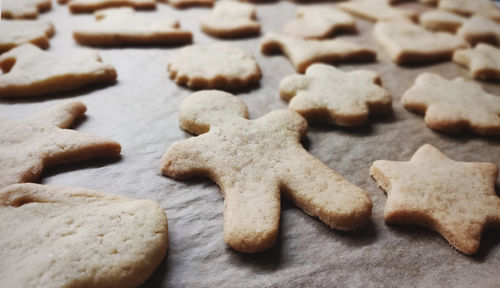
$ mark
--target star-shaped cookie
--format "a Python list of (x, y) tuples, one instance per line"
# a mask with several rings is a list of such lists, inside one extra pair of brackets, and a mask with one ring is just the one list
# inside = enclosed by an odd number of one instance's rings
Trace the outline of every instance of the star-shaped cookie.
[(453, 80), (447, 80), (438, 75), (430, 73), (425, 73), (418, 76), (413, 86), (404, 93), (402, 100), (403, 104), (406, 109), (419, 113), (425, 114), (425, 123), (429, 128), (443, 132), (456, 133), (466, 129), (478, 134), (486, 136), (500, 134), (500, 97), (486, 93), (478, 83), (461, 78), (457, 78)]
[(482, 42), (490, 43), (496, 45), (500, 45), (500, 24), (492, 20), (482, 16), (473, 16), (464, 22), (464, 23), (456, 33), (472, 45)]
[(250, 253), (260, 251), (271, 247), (277, 238), (280, 214), (280, 195), (283, 194), (309, 215), (317, 217), (332, 228), (343, 230), (353, 230), (361, 227), (370, 219), (372, 204), (367, 194), (362, 190), (345, 179), (306, 151), (300, 143), (300, 139), (307, 132), (307, 122), (299, 114), (290, 110), (277, 110), (255, 120), (248, 120), (247, 106), (238, 98), (222, 91), (207, 90), (192, 94), (182, 102), (180, 109), (180, 127), (191, 133), (202, 135), (177, 142), (171, 145), (163, 156), (161, 162), (161, 169), (163, 174), (176, 179), (186, 179), (196, 176), (207, 176), (219, 185), (225, 197), (224, 212), (224, 241), (238, 251)]
[(210, 14), (201, 16), (200, 19), (200, 23), (202, 31), (212, 36), (221, 38), (228, 37), (226, 38), (242, 37), (258, 35), (260, 32), (260, 25), (256, 20), (256, 10), (255, 5), (233, 1), (223, 0), (225, 1), (219, 1), (212, 10)]
[(371, 174), (381, 188), (387, 192), (388, 197), (384, 212), (385, 220), (392, 223), (405, 224), (415, 224), (428, 227), (436, 231), (446, 238), (450, 244), (460, 251), (466, 254), (473, 254), (478, 250), (483, 229), (487, 228), (500, 227), (500, 199), (495, 192), (495, 183), (498, 172), (498, 166), (491, 163), (460, 162), (452, 160), (432, 145), (426, 144), (419, 148), (409, 162), (403, 162), (380, 160), (374, 162), (370, 169)]
[(290, 60), (298, 73), (304, 73), (307, 67), (314, 63), (328, 63), (333, 64), (341, 62), (370, 62), (376, 60), (376, 53), (371, 49), (360, 46), (340, 39), (328, 40), (306, 40), (298, 38), (280, 35), (272, 33), (267, 33), (261, 44), (261, 51), (265, 54), (272, 54), (278, 52), (284, 53)]
[(51, 22), (39, 20), (3, 20), (0, 26), (0, 53), (7, 51), (15, 47), (23, 44), (30, 43), (46, 50), (49, 46), (49, 37), (54, 36), (54, 27)]
[(486, 44), (481, 43), (473, 48), (458, 50), (453, 54), (453, 61), (458, 64), (468, 67), (473, 77), (477, 79), (490, 80), (500, 80), (500, 49)]
[(30, 44), (26, 44), (15, 48), (5, 53), (0, 56), (0, 67), (4, 73), (0, 77), (0, 98), (38, 96), (56, 92), (75, 90), (89, 84), (100, 83), (115, 83), (117, 75), (113, 66), (103, 63), (96, 51), (78, 51), (61, 55), (44, 51), (37, 47)]
[(38, 17), (38, 13), (44, 12), (50, 10), (52, 7), (51, 0), (3, 0), (1, 4), (1, 17), (9, 19), (35, 19)]
[(365, 123), (370, 114), (381, 114), (389, 112), (392, 108), (390, 94), (380, 86), (380, 79), (374, 71), (360, 70), (346, 73), (332, 66), (321, 64), (313, 64), (307, 68), (305, 75), (297, 74), (284, 78), (280, 83), (280, 92), (281, 98), (290, 101), (289, 108), (299, 113), (310, 122), (324, 122), (342, 126), (356, 126)]
[(152, 10), (156, 9), (156, 0), (63, 0), (59, 2), (65, 3), (69, 1), (68, 6), (71, 13), (92, 13), (98, 10), (110, 8), (125, 7), (130, 7), (137, 10)]
[(416, 19), (417, 14), (415, 11), (406, 9), (396, 8), (391, 4), (398, 2), (397, 0), (360, 0), (358, 1), (347, 2), (339, 4), (340, 8), (354, 15), (373, 21), (378, 21), (407, 20), (412, 20)]
[(0, 175), (0, 189), (12, 183), (33, 182), (37, 180), (44, 168), (60, 164), (86, 160), (99, 157), (115, 157), (120, 155), (121, 146), (116, 142), (99, 137), (67, 129), (74, 121), (85, 113), (86, 107), (82, 102), (67, 102), (44, 110), (29, 118), (17, 120), (0, 119), (0, 165), (2, 169)]
[(459, 14), (467, 16), (478, 15), (484, 16), (496, 21), (500, 21), (500, 10), (493, 1), (489, 0), (440, 0), (437, 8), (449, 11)]

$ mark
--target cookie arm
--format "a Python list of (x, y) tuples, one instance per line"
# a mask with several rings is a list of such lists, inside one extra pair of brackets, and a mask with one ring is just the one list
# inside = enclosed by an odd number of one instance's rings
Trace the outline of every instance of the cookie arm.
[(203, 156), (206, 149), (209, 149), (203, 144), (203, 140), (199, 142), (197, 138), (205, 136), (204, 135), (191, 138), (185, 140), (173, 143), (164, 154), (161, 159), (161, 173), (166, 176), (176, 179), (180, 179), (183, 180), (198, 176), (205, 176), (209, 177), (210, 175), (208, 168), (207, 159)]
[(39, 112), (27, 120), (38, 126), (50, 127), (51, 126), (56, 126), (60, 128), (69, 128), (74, 122), (78, 118), (82, 117), (86, 111), (86, 106), (81, 102), (77, 101), (73, 101), (60, 104), (49, 108)]
[(299, 91), (307, 89), (310, 83), (310, 79), (303, 75), (298, 74), (294, 74), (286, 77), (282, 79), (279, 85), (280, 97), (284, 100), (289, 101), (299, 93)]

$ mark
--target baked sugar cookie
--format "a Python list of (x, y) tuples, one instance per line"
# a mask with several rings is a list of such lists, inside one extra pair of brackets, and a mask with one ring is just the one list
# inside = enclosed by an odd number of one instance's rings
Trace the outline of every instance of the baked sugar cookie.
[(1, 17), (8, 19), (35, 19), (38, 17), (38, 13), (44, 12), (50, 10), (52, 6), (51, 0), (3, 0), (1, 3)]
[(500, 49), (486, 44), (480, 43), (475, 48), (456, 50), (453, 56), (453, 61), (458, 64), (469, 68), (473, 77), (477, 79), (488, 80), (500, 80)]
[(385, 0), (360, 0), (356, 1), (342, 3), (337, 5), (342, 9), (354, 15), (373, 21), (381, 21), (404, 20), (416, 20), (417, 14), (415, 11), (407, 9), (397, 8), (390, 4), (397, 1)]
[(496, 21), (500, 21), (500, 10), (493, 1), (487, 0), (440, 0), (438, 5), (439, 9), (445, 10), (466, 16), (479, 15), (492, 19)]
[(81, 51), (60, 55), (44, 51), (37, 47), (30, 44), (26, 44), (15, 48), (5, 53), (0, 56), (0, 67), (4, 73), (0, 77), (0, 98), (38, 96), (63, 91), (75, 90), (89, 84), (98, 83), (112, 83), (116, 81), (117, 75), (115, 69), (111, 65), (102, 63), (101, 59), (97, 53), (93, 51)]
[(194, 6), (201, 6), (210, 7), (214, 5), (215, 0), (158, 0), (163, 2), (167, 2), (175, 8), (180, 9), (186, 8)]
[(170, 78), (180, 85), (185, 85), (194, 89), (211, 89), (234, 90), (244, 88), (259, 81), (261, 74), (259, 66), (252, 54), (240, 48), (230, 44), (222, 43), (214, 43), (216, 44), (194, 45), (186, 47), (179, 50), (170, 60), (167, 68), (169, 72)]
[(490, 19), (480, 16), (474, 16), (465, 21), (464, 23), (460, 28), (457, 33), (472, 45), (474, 45), (480, 42), (484, 42), (496, 45), (500, 45), (500, 24)]
[(356, 24), (354, 18), (350, 16), (350, 15), (335, 8), (327, 7), (306, 7), (298, 9), (298, 18), (287, 23), (284, 28), (284, 34), (290, 36), (308, 39), (324, 39), (339, 32), (354, 32), (356, 29)]
[(86, 25), (74, 31), (73, 36), (78, 43), (85, 45), (108, 46), (135, 45), (178, 45), (192, 42), (192, 35), (189, 31), (179, 29), (179, 22), (176, 20), (157, 15), (150, 15), (150, 13), (144, 13), (136, 12), (131, 8), (125, 7), (100, 10), (95, 13), (95, 22)]
[(191, 133), (202, 135), (172, 144), (163, 156), (161, 162), (161, 170), (164, 175), (177, 179), (186, 179), (196, 176), (207, 176), (219, 185), (225, 198), (224, 207), (224, 241), (230, 246), (239, 251), (249, 253), (261, 251), (273, 246), (278, 234), (280, 211), (280, 192), (308, 214), (317, 217), (333, 229), (348, 230), (358, 229), (370, 219), (372, 204), (367, 194), (362, 190), (345, 179), (306, 151), (300, 143), (300, 139), (307, 132), (307, 123), (299, 114), (290, 110), (276, 110), (256, 120), (248, 120), (247, 106), (238, 98), (222, 91), (201, 91), (191, 95), (182, 102), (180, 109), (180, 127)]
[(438, 232), (454, 247), (465, 254), (473, 254), (479, 249), (482, 230), (489, 228), (500, 228), (500, 199), (495, 192), (495, 183), (498, 173), (498, 166), (492, 163), (459, 162), (452, 160), (432, 145), (426, 144), (417, 150), (410, 161), (405, 162), (381, 160), (375, 161), (369, 170), (371, 174), (381, 188), (387, 192), (388, 197), (384, 212), (385, 220), (390, 223), (407, 224), (415, 224), (428, 227)]
[(62, 187), (33, 184), (16, 184), (3, 189), (0, 193), (0, 251), (0, 287), (137, 287), (147, 280), (164, 258), (168, 246), (167, 225), (167, 218), (159, 204), (150, 200), (132, 199), (81, 188)]
[(286, 77), (280, 83), (280, 94), (282, 99), (290, 101), (289, 108), (299, 113), (310, 122), (321, 122), (350, 127), (360, 125), (366, 122), (370, 114), (383, 114), (392, 110), (390, 94), (380, 86), (380, 78), (374, 71), (360, 70), (346, 73), (332, 66), (321, 64), (313, 64), (307, 68), (305, 75), (297, 74)]
[(420, 113), (425, 114), (425, 122), (428, 127), (435, 130), (451, 133), (456, 133), (466, 129), (478, 134), (487, 136), (500, 134), (500, 97), (486, 93), (480, 85), (473, 81), (468, 81), (462, 78), (457, 78), (453, 80), (447, 80), (435, 74), (429, 73), (425, 73), (417, 77), (414, 85), (404, 93), (402, 100), (404, 107), (408, 110)]
[(304, 73), (307, 67), (314, 63), (325, 63), (354, 62), (370, 62), (376, 60), (376, 52), (368, 48), (365, 48), (356, 44), (337, 39), (331, 40), (306, 40), (298, 38), (280, 35), (272, 33), (268, 33), (265, 37), (261, 44), (261, 51), (265, 54), (272, 54), (278, 52), (284, 53), (291, 61), (297, 72)]
[(91, 13), (101, 9), (123, 7), (130, 7), (134, 9), (141, 10), (152, 10), (156, 9), (156, 0), (69, 0), (68, 6), (71, 13)]
[(416, 64), (432, 62), (451, 59), (453, 52), (458, 49), (466, 46), (466, 43), (460, 38), (452, 34), (441, 32), (434, 32), (427, 30), (422, 27), (407, 21), (402, 21), (398, 22), (380, 22), (375, 25), (374, 34), (377, 41), (382, 47), (393, 61), (398, 64)]
[(67, 102), (44, 110), (29, 118), (17, 120), (0, 119), (0, 165), (2, 169), (0, 176), (0, 189), (10, 184), (37, 181), (44, 168), (60, 164), (81, 161), (101, 157), (115, 157), (120, 155), (121, 146), (116, 142), (92, 135), (82, 133), (68, 129), (76, 120), (84, 115), (86, 108), (82, 102)]
[(43, 49), (47, 49), (49, 46), (49, 38), (55, 34), (54, 27), (51, 22), (39, 20), (3, 20), (0, 26), (0, 53), (7, 51), (17, 46), (28, 43), (35, 45)]
[(254, 5), (246, 3), (225, 0), (217, 2), (217, 3), (210, 14), (202, 16), (200, 19), (200, 23), (202, 31), (212, 36), (224, 38), (225, 37), (229, 38), (251, 36), (258, 35), (260, 32), (260, 25), (256, 20), (256, 9)]
[(458, 29), (468, 18), (461, 16), (454, 13), (443, 10), (430, 10), (420, 14), (419, 19), (421, 25), (427, 29), (431, 30), (440, 31), (445, 31), (455, 33)]

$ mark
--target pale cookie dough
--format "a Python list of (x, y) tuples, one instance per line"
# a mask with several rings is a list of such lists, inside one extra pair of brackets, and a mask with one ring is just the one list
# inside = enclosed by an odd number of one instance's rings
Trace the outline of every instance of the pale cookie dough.
[(374, 34), (377, 41), (382, 47), (393, 61), (398, 64), (419, 64), (451, 59), (453, 52), (458, 49), (466, 46), (466, 44), (461, 38), (449, 33), (441, 32), (434, 32), (427, 30), (422, 27), (410, 22), (401, 21), (399, 22), (380, 22), (375, 25)]
[(356, 24), (354, 18), (348, 14), (335, 8), (327, 7), (304, 7), (298, 9), (297, 14), (298, 18), (287, 23), (284, 28), (284, 34), (290, 36), (308, 39), (324, 39), (340, 32), (356, 32)]
[(261, 51), (265, 54), (271, 54), (281, 52), (285, 54), (291, 61), (297, 72), (304, 73), (307, 67), (314, 63), (328, 63), (333, 64), (341, 62), (370, 62), (376, 60), (376, 53), (374, 50), (360, 46), (356, 44), (337, 39), (331, 40), (306, 40), (298, 38), (280, 35), (272, 33), (267, 33), (261, 44)]
[(256, 20), (256, 9), (254, 5), (246, 3), (242, 3), (234, 1), (223, 0), (218, 2), (213, 9), (210, 14), (201, 16), (200, 19), (200, 23), (202, 31), (212, 36), (224, 38), (225, 37), (231, 38), (236, 37), (241, 37), (258, 35), (260, 32), (260, 25)]
[(215, 1), (216, 0), (157, 0), (162, 2), (166, 2), (175, 8), (180, 9), (182, 9), (195, 6), (201, 6), (210, 7), (214, 5)]
[(466, 16), (479, 15), (490, 18), (496, 21), (500, 21), (500, 10), (493, 1), (489, 0), (440, 0), (438, 5), (439, 9), (441, 9), (449, 11)]
[(14, 19), (35, 19), (38, 17), (38, 13), (44, 12), (50, 10), (52, 6), (51, 0), (2, 0), (1, 3), (1, 18)]
[(447, 80), (435, 74), (429, 73), (425, 73), (417, 77), (414, 86), (407, 90), (403, 96), (402, 100), (404, 107), (408, 110), (423, 114), (425, 114), (425, 122), (428, 127), (435, 130), (451, 133), (456, 133), (466, 129), (478, 134), (486, 136), (500, 134), (500, 97), (486, 93), (480, 85), (473, 81), (468, 81), (462, 78), (457, 78), (453, 80)]
[(416, 151), (410, 161), (405, 162), (381, 160), (375, 161), (369, 170), (371, 174), (381, 188), (387, 192), (388, 197), (384, 212), (384, 217), (387, 222), (402, 224), (415, 224), (428, 227), (438, 232), (454, 247), (465, 254), (473, 254), (479, 249), (481, 234), (485, 228), (500, 228), (500, 199), (495, 192), (495, 183), (498, 173), (498, 166), (492, 163), (462, 162), (452, 160), (432, 145), (425, 144)]
[(369, 197), (363, 190), (352, 184), (305, 150), (299, 141), (306, 133), (308, 127), (306, 121), (297, 113), (290, 110), (276, 110), (256, 120), (248, 120), (247, 106), (238, 98), (222, 91), (201, 91), (191, 95), (182, 102), (180, 109), (180, 127), (190, 133), (202, 135), (177, 142), (171, 145), (163, 156), (161, 162), (161, 170), (163, 174), (176, 179), (186, 179), (197, 176), (207, 176), (219, 185), (225, 198), (224, 209), (224, 241), (230, 246), (239, 251), (249, 253), (261, 251), (271, 247), (275, 243), (278, 233), (280, 214), (280, 191), (307, 214), (317, 217), (333, 229), (352, 230), (360, 228), (370, 220), (372, 204)]
[(0, 27), (0, 53), (7, 51), (15, 47), (23, 44), (30, 43), (46, 50), (49, 46), (49, 37), (53, 36), (55, 32), (53, 24), (51, 22), (39, 20), (2, 20)]
[(431, 30), (440, 31), (445, 31), (455, 33), (458, 29), (468, 18), (461, 16), (454, 13), (442, 10), (430, 10), (420, 14), (419, 19), (420, 24), (427, 29)]
[(399, 8), (395, 8), (391, 3), (397, 1), (383, 0), (359, 0), (357, 1), (347, 2), (339, 4), (338, 7), (354, 15), (373, 21), (378, 21), (407, 20), (415, 20), (417, 16), (416, 12), (412, 10)]
[(192, 35), (189, 31), (179, 29), (179, 22), (174, 19), (170, 19), (164, 16), (154, 14), (135, 12), (132, 8), (126, 7), (121, 8), (114, 8), (102, 10), (95, 12), (95, 22), (85, 25), (73, 32), (73, 36), (76, 42), (85, 45), (108, 46), (137, 45), (180, 45), (192, 42)]
[(180, 85), (185, 85), (194, 89), (211, 89), (234, 90), (244, 88), (259, 81), (261, 77), (261, 72), (258, 64), (252, 54), (238, 47), (224, 43), (217, 43), (213, 44), (195, 45), (182, 48), (170, 59), (167, 69), (169, 73), (170, 78)]
[(321, 122), (350, 127), (360, 125), (366, 122), (370, 114), (383, 114), (392, 110), (392, 102), (390, 94), (380, 86), (380, 78), (374, 71), (360, 70), (346, 73), (334, 67), (322, 64), (313, 64), (307, 68), (305, 75), (297, 74), (286, 77), (280, 83), (279, 88), (281, 98), (290, 102), (289, 109), (298, 112), (310, 122)]
[(72, 126), (76, 119), (82, 117), (87, 109), (82, 102), (67, 102), (44, 110), (29, 118), (17, 120), (0, 119), (0, 165), (2, 169), (0, 175), (0, 189), (10, 184), (37, 181), (44, 168), (60, 164), (69, 163), (100, 157), (115, 157), (119, 155), (121, 148), (119, 143), (99, 137), (67, 129)]
[(488, 80), (500, 80), (500, 49), (486, 44), (478, 44), (475, 48), (459, 50), (455, 51), (453, 57), (453, 61), (461, 65), (468, 67), (473, 77), (477, 79)]
[(500, 45), (500, 24), (490, 19), (480, 16), (474, 16), (464, 22), (464, 23), (457, 32), (459, 36), (460, 36), (471, 44), (474, 45), (480, 42), (484, 42), (496, 45)]
[[(121, 7), (130, 7), (134, 9), (141, 10), (152, 10), (156, 9), (156, 0), (69, 0), (68, 6), (71, 13), (91, 13), (101, 9)], [(68, 2), (68, 0), (65, 1)]]
[(165, 213), (159, 204), (150, 200), (125, 198), (117, 195), (106, 194), (87, 189), (33, 184), (15, 184), (0, 191), (0, 251), (0, 286), (13, 288), (20, 287), (76, 287), (137, 287), (143, 283), (151, 276), (166, 254), (168, 244), (167, 221)]
[(100, 83), (115, 83), (117, 75), (113, 66), (102, 62), (97, 52), (91, 51), (80, 51), (61, 55), (43, 51), (39, 48), (30, 44), (26, 44), (15, 48), (5, 53), (0, 56), (0, 67), (4, 74), (0, 75), (0, 98), (38, 96), (63, 91), (75, 90), (89, 84)]

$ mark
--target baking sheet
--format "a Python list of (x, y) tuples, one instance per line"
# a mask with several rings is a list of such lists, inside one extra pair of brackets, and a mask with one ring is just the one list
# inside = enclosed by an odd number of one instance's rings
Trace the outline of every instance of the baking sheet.
[[(312, 126), (303, 142), (311, 153), (368, 193), (374, 204), (371, 223), (356, 232), (340, 232), (332, 230), (318, 220), (307, 215), (283, 199), (279, 237), (273, 249), (257, 254), (247, 255), (236, 252), (225, 245), (222, 238), (223, 220), (223, 199), (218, 187), (206, 179), (180, 182), (162, 176), (159, 167), (160, 158), (169, 145), (191, 136), (178, 128), (178, 106), (192, 91), (178, 86), (168, 79), (166, 68), (168, 60), (180, 48), (116, 48), (98, 49), (105, 62), (113, 64), (118, 72), (118, 84), (105, 87), (97, 87), (45, 97), (0, 102), (0, 117), (15, 119), (29, 116), (44, 108), (69, 100), (81, 100), (88, 106), (87, 117), (78, 123), (75, 129), (120, 141), (123, 148), (121, 159), (89, 161), (46, 170), (40, 182), (46, 184), (84, 187), (131, 197), (154, 199), (164, 207), (169, 221), (169, 254), (144, 287), (387, 287), (391, 286), (410, 287), (450, 286), (455, 287), (498, 287), (500, 259), (500, 231), (484, 232), (479, 252), (473, 256), (466, 256), (455, 250), (437, 233), (421, 227), (390, 225), (385, 223), (382, 216), (386, 195), (369, 176), (369, 167), (374, 160), (383, 159), (407, 161), (419, 146), (430, 142), (455, 160), (492, 162), (500, 165), (499, 138), (484, 138), (472, 135), (454, 136), (431, 131), (424, 124), (423, 117), (406, 111), (400, 103), (401, 96), (420, 72), (431, 71), (451, 79), (460, 76), (469, 78), (468, 71), (450, 62), (433, 65), (402, 68), (395, 66), (376, 44), (371, 34), (372, 24), (358, 19), (358, 35), (341, 37), (373, 47), (378, 53), (378, 63), (339, 66), (342, 70), (370, 69), (380, 73), (384, 86), (393, 96), (394, 114), (373, 119), (365, 126), (348, 129), (330, 126)], [(276, 109), (286, 109), (287, 104), (278, 97), (278, 83), (282, 78), (295, 72), (288, 60), (281, 56), (264, 56), (259, 51), (260, 37), (228, 41), (254, 53), (264, 74), (259, 86), (237, 94), (248, 105), (251, 118), (256, 118)], [(54, 3), (53, 9), (39, 18), (54, 21), (57, 35), (51, 40), (51, 53), (88, 48), (75, 44), (71, 30), (93, 21), (91, 15), (71, 15), (66, 7)], [(274, 2), (258, 5), (258, 17), (264, 31), (281, 31), (285, 22), (295, 17), (295, 8), (301, 5), (290, 2)], [(217, 41), (199, 31), (198, 16), (210, 12), (206, 7), (177, 10), (160, 3), (155, 13), (180, 19), (182, 27), (194, 32), (194, 43), (207, 43)], [(482, 83), (487, 91), (500, 96), (500, 84)], [(403, 5), (418, 9), (424, 7), (412, 3)], [(497, 179), (497, 193), (500, 183)]]

